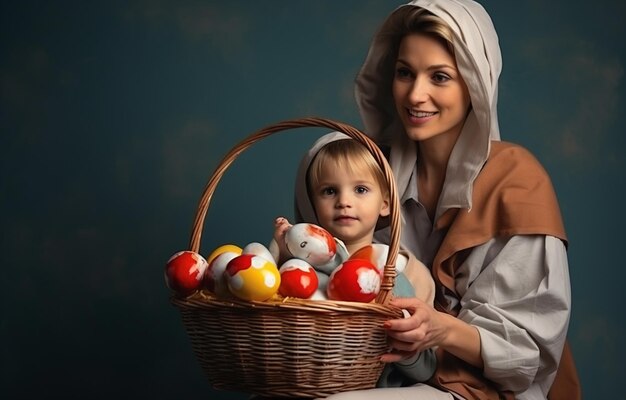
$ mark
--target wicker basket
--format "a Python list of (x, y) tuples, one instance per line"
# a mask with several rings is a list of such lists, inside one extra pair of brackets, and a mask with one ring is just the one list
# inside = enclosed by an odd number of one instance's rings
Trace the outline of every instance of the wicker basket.
[(394, 178), (383, 154), (371, 140), (352, 126), (321, 118), (304, 118), (281, 122), (258, 131), (241, 142), (230, 151), (219, 164), (205, 189), (198, 207), (190, 239), (190, 250), (199, 252), (201, 233), (210, 201), (218, 183), (225, 171), (240, 153), (256, 142), (274, 133), (295, 128), (310, 127), (322, 127), (343, 132), (366, 146), (383, 169), (390, 191), (390, 210), (391, 242), (380, 293), (373, 303), (365, 303), (289, 298), (259, 302), (220, 299), (205, 291), (200, 291), (186, 298), (172, 297), (172, 302), (180, 311), (195, 354), (213, 387), (219, 389), (248, 392), (264, 396), (283, 397), (324, 397), (337, 392), (374, 387), (384, 366), (379, 357), (390, 349), (382, 324), (386, 319), (402, 317), (401, 311), (388, 305), (395, 276), (395, 263), (399, 247), (399, 207)]

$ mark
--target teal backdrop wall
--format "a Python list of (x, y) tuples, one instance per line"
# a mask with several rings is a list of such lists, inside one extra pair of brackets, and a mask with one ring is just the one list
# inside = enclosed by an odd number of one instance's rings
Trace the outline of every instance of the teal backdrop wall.
[[(1, 226), (0, 397), (4, 399), (60, 398), (245, 399), (246, 394), (211, 390), (193, 354), (177, 310), (170, 304), (163, 278), (163, 265), (171, 254), (186, 247), (200, 193), (220, 158), (240, 140), (257, 129), (282, 119), (318, 115), (362, 127), (353, 98), (353, 82), (377, 26), (399, 1), (204, 1), (142, 0), (93, 2), (32, 0), (0, 4), (0, 183)], [(624, 77), (626, 5), (618, 0), (483, 1), (499, 32), (504, 61), (499, 101), (502, 138), (528, 147), (550, 172), (559, 198), (570, 241), (569, 254), (573, 302), (569, 335), (587, 399), (623, 398), (625, 317), (623, 303), (625, 219), (623, 209), (626, 134)], [(207, 215), (202, 244), (204, 254), (220, 243), (269, 242), (275, 215), (291, 216), (292, 179), (299, 155), (325, 130), (308, 129), (271, 136), (242, 154), (223, 177)]]

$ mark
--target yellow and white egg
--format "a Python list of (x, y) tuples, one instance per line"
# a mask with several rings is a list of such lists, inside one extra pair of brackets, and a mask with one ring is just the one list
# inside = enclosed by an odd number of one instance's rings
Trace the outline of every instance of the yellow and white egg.
[(242, 254), (229, 261), (225, 274), (228, 286), (232, 294), (241, 299), (252, 301), (264, 301), (269, 299), (276, 294), (280, 286), (281, 278), (279, 271), (275, 263), (262, 257), (251, 254)]

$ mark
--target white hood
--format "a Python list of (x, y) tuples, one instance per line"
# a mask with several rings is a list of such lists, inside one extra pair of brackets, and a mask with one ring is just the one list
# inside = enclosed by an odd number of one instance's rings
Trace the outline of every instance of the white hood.
[(314, 208), (307, 191), (307, 172), (312, 161), (321, 148), (328, 143), (336, 140), (351, 139), (351, 137), (340, 132), (331, 132), (319, 138), (308, 151), (301, 160), (297, 171), (295, 183), (295, 203), (294, 205), (296, 222), (306, 222), (315, 224), (319, 224), (315, 213)]
[[(462, 131), (449, 159), (444, 187), (440, 197), (437, 215), (449, 208), (471, 208), (472, 189), (474, 181), (487, 158), (490, 150), (490, 140), (500, 140), (497, 116), (497, 104), (498, 80), (501, 70), (501, 56), (497, 35), (489, 16), (479, 3), (468, 0), (415, 0), (396, 9), (394, 13), (407, 11), (410, 7), (421, 7), (442, 18), (453, 29), (455, 55), (458, 68), (469, 89), (472, 107)], [(396, 53), (392, 54), (394, 46), (377, 35), (374, 39), (364, 64), (356, 79), (356, 98), (365, 128), (365, 133), (380, 144), (391, 146), (390, 164), (397, 180), (399, 196), (402, 200), (417, 189), (408, 188), (417, 160), (417, 148), (407, 136), (396, 111), (391, 91)]]

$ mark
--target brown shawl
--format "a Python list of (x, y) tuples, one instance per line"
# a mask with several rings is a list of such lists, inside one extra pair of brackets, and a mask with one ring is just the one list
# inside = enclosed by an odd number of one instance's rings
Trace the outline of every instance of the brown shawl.
[[(512, 144), (494, 141), (491, 147), (490, 157), (474, 183), (473, 196), (473, 207), (471, 211), (452, 209), (443, 214), (436, 222), (436, 228), (449, 229), (433, 261), (432, 271), (437, 289), (436, 308), (441, 311), (447, 310), (442, 287), (450, 294), (457, 295), (455, 288), (455, 275), (469, 249), (485, 243), (494, 237), (530, 234), (539, 234), (555, 236), (567, 243), (558, 203), (548, 175), (535, 158), (523, 148)], [(438, 348), (437, 353), (438, 366), (430, 384), (458, 393), (468, 399), (513, 399), (513, 392), (499, 392), (494, 383), (483, 377), (482, 371)], [(548, 396), (550, 400), (564, 399), (573, 400), (580, 399), (580, 387), (571, 353), (566, 342), (555, 380)]]

